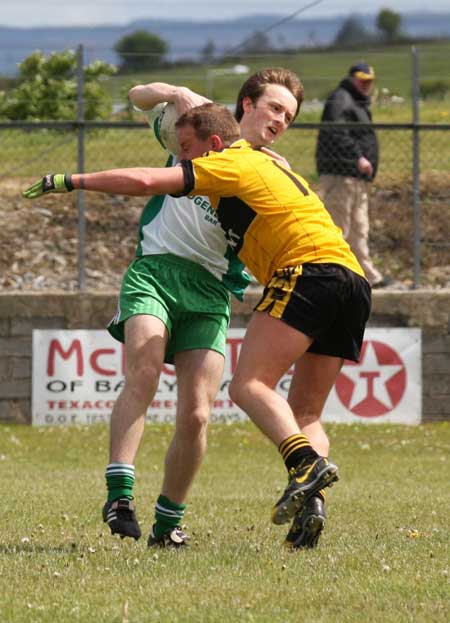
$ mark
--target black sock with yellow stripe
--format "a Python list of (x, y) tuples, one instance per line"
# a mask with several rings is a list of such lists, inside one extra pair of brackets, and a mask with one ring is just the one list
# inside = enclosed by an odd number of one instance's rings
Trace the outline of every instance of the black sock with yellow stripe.
[(297, 467), (300, 463), (305, 462), (309, 463), (320, 457), (318, 455), (309, 443), (307, 437), (302, 434), (296, 434), (288, 437), (279, 445), (279, 450), (288, 471)]

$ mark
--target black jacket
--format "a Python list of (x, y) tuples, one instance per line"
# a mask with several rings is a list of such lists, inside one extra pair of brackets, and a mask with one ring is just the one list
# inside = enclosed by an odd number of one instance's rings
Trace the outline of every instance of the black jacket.
[[(357, 127), (344, 129), (332, 128), (320, 128), (316, 152), (316, 162), (318, 173), (355, 177), (368, 180), (369, 178), (358, 171), (356, 165), (358, 158), (363, 156), (371, 162), (373, 169), (373, 175), (371, 179), (375, 177), (378, 166), (378, 144), (376, 135), (372, 127), (363, 128)], [(372, 116), (369, 108), (370, 104), (370, 98), (364, 96), (355, 89), (350, 79), (346, 78), (342, 81), (337, 89), (331, 93), (326, 102), (321, 121), (334, 122), (372, 123)]]

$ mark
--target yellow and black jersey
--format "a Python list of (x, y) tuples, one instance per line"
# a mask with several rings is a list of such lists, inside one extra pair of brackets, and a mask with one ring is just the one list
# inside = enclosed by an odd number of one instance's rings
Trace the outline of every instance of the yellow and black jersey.
[(269, 156), (258, 150), (253, 149), (245, 140), (240, 140), (221, 152), (211, 152), (200, 158), (182, 162), (185, 180), (184, 194), (208, 195), (212, 205), (216, 210), (230, 246), (263, 286), (267, 284), (277, 269), (309, 263), (335, 263), (346, 267), (364, 277), (364, 272), (343, 237), (340, 229), (336, 227), (323, 204), (304, 179)]

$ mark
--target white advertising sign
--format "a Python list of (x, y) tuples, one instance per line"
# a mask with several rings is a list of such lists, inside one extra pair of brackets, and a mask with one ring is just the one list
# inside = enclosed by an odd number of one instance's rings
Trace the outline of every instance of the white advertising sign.
[[(39, 426), (52, 425), (89, 424), (108, 421), (115, 401), (124, 383), (125, 358), (123, 345), (112, 338), (107, 331), (79, 330), (34, 330), (33, 334), (32, 423)], [(366, 330), (361, 358), (358, 364), (346, 361), (325, 406), (323, 422), (349, 422), (419, 424), (421, 419), (421, 329), (376, 329)], [(244, 413), (228, 398), (228, 386), (234, 372), (245, 329), (229, 329), (225, 369), (220, 389), (213, 406), (212, 422), (231, 422), (246, 419)], [(176, 377), (173, 365), (163, 367), (158, 390), (147, 414), (147, 422), (173, 422), (177, 398)], [(288, 372), (279, 382), (277, 390), (287, 397), (291, 376)]]

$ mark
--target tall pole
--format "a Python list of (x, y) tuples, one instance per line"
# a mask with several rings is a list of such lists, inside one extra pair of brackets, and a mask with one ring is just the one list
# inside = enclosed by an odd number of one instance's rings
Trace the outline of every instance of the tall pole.
[[(85, 132), (84, 123), (84, 76), (83, 69), (84, 59), (83, 46), (79, 45), (77, 51), (77, 120), (78, 124), (77, 137), (77, 169), (79, 173), (84, 173), (84, 158), (85, 154), (84, 145)], [(84, 191), (80, 190), (77, 194), (78, 216), (78, 287), (82, 292), (85, 288), (85, 235), (86, 235)]]
[(421, 266), (421, 217), (420, 194), (420, 155), (419, 102), (420, 93), (419, 84), (419, 57), (417, 49), (413, 46), (412, 51), (412, 73), (413, 87), (412, 91), (413, 123), (413, 168), (412, 173), (413, 177), (412, 184), (413, 226), (413, 253), (414, 259), (413, 285), (414, 289), (420, 288)]

